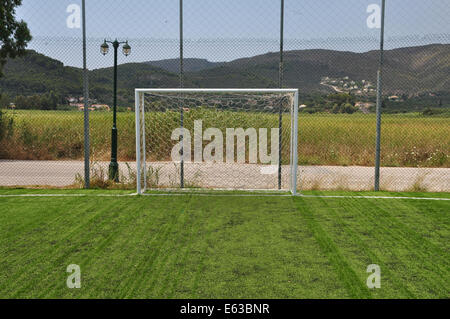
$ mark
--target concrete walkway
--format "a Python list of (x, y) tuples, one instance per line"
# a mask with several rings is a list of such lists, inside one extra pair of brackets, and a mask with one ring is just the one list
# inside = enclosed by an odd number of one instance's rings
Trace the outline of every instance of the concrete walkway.
[[(215, 188), (272, 189), (277, 187), (277, 170), (268, 166), (249, 164), (235, 164), (185, 163), (185, 179), (187, 186)], [(76, 174), (84, 175), (83, 161), (20, 161), (0, 160), (0, 186), (52, 186), (61, 187), (70, 185), (74, 183)], [(334, 166), (298, 166), (298, 184), (300, 189), (315, 189), (330, 190), (334, 189), (357, 190), (369, 190), (373, 188), (374, 177), (374, 171), (373, 167), (350, 166), (346, 167)], [(450, 192), (450, 168), (381, 168), (381, 189), (393, 191), (424, 190), (435, 192)], [(147, 163), (147, 167), (151, 167), (153, 172), (149, 178), (156, 185), (167, 187), (177, 187), (179, 182), (179, 165), (171, 162), (164, 162), (160, 163)], [(289, 187), (289, 166), (283, 166), (282, 184), (284, 189)], [(95, 167), (107, 174), (108, 162), (98, 162)], [(125, 163), (120, 163), (121, 174), (125, 177), (129, 177)], [(131, 169), (135, 170), (135, 163), (130, 163)]]

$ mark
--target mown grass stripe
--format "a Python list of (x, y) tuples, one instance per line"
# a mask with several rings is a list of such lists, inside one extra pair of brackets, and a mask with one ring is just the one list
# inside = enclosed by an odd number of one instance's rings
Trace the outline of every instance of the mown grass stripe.
[(346, 287), (347, 291), (352, 298), (360, 298), (369, 299), (371, 296), (365, 285), (359, 278), (333, 241), (322, 228), (315, 218), (313, 213), (309, 207), (309, 203), (302, 198), (299, 198), (293, 202), (297, 207), (299, 211), (299, 214), (306, 223), (313, 234), (322, 251), (326, 254), (330, 262), (333, 266), (339, 278), (344, 286)]
[[(111, 206), (107, 205), (100, 209), (96, 206), (97, 211), (90, 214), (88, 218), (84, 219), (80, 219), (74, 226), (59, 239), (60, 242), (67, 240), (71, 240), (72, 238), (76, 238), (76, 234), (82, 233), (86, 225), (90, 224), (94, 220), (99, 218), (104, 212), (109, 210)], [(54, 263), (54, 261), (60, 252), (65, 250), (68, 247), (63, 247), (47, 247), (44, 252), (36, 250), (28, 257), (33, 257), (37, 255), (41, 256), (45, 256), (44, 266), (47, 263)], [(15, 298), (32, 287), (36, 285), (37, 278), (33, 277), (29, 280), (21, 280), (24, 276), (29, 277), (28, 273), (29, 269), (23, 266), (21, 273), (17, 281), (27, 283), (15, 291), (12, 297)], [(85, 214), (88, 209), (85, 209), (84, 212)], [(72, 250), (76, 248), (71, 248)], [(65, 270), (65, 267), (62, 268)]]
[[(420, 259), (420, 263), (404, 261), (403, 262), (408, 269), (408, 273), (414, 273), (423, 275), (424, 267), (433, 271), (428, 271), (426, 277), (428, 280), (424, 281), (426, 286), (433, 287), (434, 291), (440, 291), (446, 284), (444, 278), (448, 278), (448, 259), (444, 257), (445, 252), (437, 246), (418, 234), (394, 217), (392, 215), (389, 209), (372, 200), (368, 208), (368, 213), (363, 215), (370, 218), (371, 222), (374, 223), (388, 234), (393, 242), (402, 246)], [(410, 206), (405, 203), (406, 208)], [(406, 281), (409, 286), (411, 283)], [(383, 222), (379, 221), (384, 218)]]
[[(37, 263), (39, 263), (39, 257), (42, 252), (31, 248), (34, 246), (41, 245), (43, 244), (39, 239), (39, 232), (34, 232), (34, 227), (33, 229), (29, 229), (25, 232), (18, 231), (17, 233), (20, 238), (21, 236), (22, 241), (26, 242), (26, 246), (29, 248), (28, 252), (25, 257), (27, 261), (33, 260)], [(45, 216), (52, 215), (56, 214), (54, 218), (50, 219), (48, 223), (42, 225), (42, 220), (37, 222), (42, 226), (39, 227), (45, 227), (50, 230), (54, 225), (58, 225), (65, 216), (57, 214), (58, 206), (54, 206), (50, 207), (45, 210)], [(17, 275), (19, 280), (24, 276), (30, 275), (26, 272), (30, 270), (28, 269), (24, 262), (23, 258), (15, 263), (14, 262), (11, 257), (7, 256), (3, 261), (15, 269), (19, 271), (13, 274)], [(40, 216), (42, 215), (38, 213), (42, 210), (42, 202), (36, 207), (32, 206), (34, 210), (30, 213), (29, 211), (25, 213), (28, 214)], [(71, 217), (75, 218), (83, 214), (84, 213), (83, 209), (74, 216)], [(56, 248), (51, 249), (47, 248), (50, 253), (56, 253)], [(18, 244), (18, 240), (14, 238), (14, 244), (16, 248)], [(30, 224), (28, 226), (30, 227), (34, 224)], [(4, 218), (4, 215), (1, 216)], [(76, 207), (75, 202), (74, 205)], [(11, 239), (7, 239), (8, 241)]]
[(169, 237), (172, 232), (173, 234), (173, 230), (178, 228), (178, 221), (183, 213), (184, 213), (190, 199), (189, 197), (183, 204), (181, 209), (173, 212), (170, 221), (166, 224), (167, 226), (155, 236), (150, 245), (155, 245), (155, 249), (152, 254), (148, 255), (139, 262), (136, 268), (141, 269), (146, 269), (138, 276), (136, 276), (129, 287), (124, 289), (123, 297), (127, 298), (138, 292), (141, 284), (145, 282), (147, 290), (152, 292), (154, 294), (158, 278), (163, 271), (167, 271), (162, 265), (169, 256), (164, 249), (167, 245), (172, 245), (174, 239)]
[[(120, 236), (117, 236), (117, 231), (128, 228), (135, 220), (135, 215), (129, 215), (127, 211), (128, 202), (112, 201), (109, 206), (110, 210), (103, 212), (99, 218), (90, 223), (96, 232), (89, 233), (89, 237), (86, 237), (86, 231), (77, 234), (74, 239), (74, 247), (56, 258), (54, 263), (64, 265), (66, 260), (71, 260), (82, 267), (82, 271), (85, 277), (94, 269), (104, 269), (109, 267), (107, 263), (99, 264), (97, 258), (91, 258), (90, 255), (99, 256), (107, 255), (107, 248), (111, 246), (115, 241), (120, 241)], [(94, 240), (96, 238), (102, 238), (86, 252), (82, 252), (78, 255), (76, 254), (80, 247)], [(39, 298), (46, 297), (50, 297), (53, 292), (58, 290), (53, 286), (48, 289), (43, 291)], [(112, 225), (117, 225), (116, 231), (106, 231)], [(65, 287), (65, 282), (59, 282), (60, 286)], [(87, 284), (86, 279), (83, 283)]]
[(172, 255), (167, 265), (171, 265), (176, 270), (172, 273), (165, 272), (165, 277), (160, 286), (159, 296), (167, 296), (168, 299), (172, 298), (181, 280), (182, 275), (185, 269), (176, 265), (180, 264), (183, 265), (187, 259), (189, 255), (192, 244), (194, 239), (193, 228), (195, 213), (189, 211), (189, 203), (183, 215), (184, 222), (179, 232), (181, 236), (177, 240), (178, 244), (175, 249), (176, 249), (177, 253)]
[[(360, 235), (351, 227), (349, 227), (344, 223), (342, 214), (336, 213), (334, 207), (330, 204), (337, 204), (320, 197), (318, 200), (326, 210), (327, 216), (332, 217), (333, 221), (339, 224), (339, 230), (340, 234), (346, 234), (345, 239), (347, 243), (350, 242), (352, 247), (359, 247), (358, 252), (363, 256), (354, 256), (360, 261), (366, 257), (369, 262), (366, 266), (370, 264), (378, 264), (382, 266), (383, 278), (392, 278), (391, 283), (395, 286), (397, 290), (403, 297), (414, 298), (414, 294), (409, 291), (407, 287), (402, 284), (402, 281), (398, 275), (382, 265), (384, 265), (386, 260), (385, 256), (378, 254), (366, 244), (365, 244)], [(367, 212), (366, 207), (361, 207), (364, 203), (360, 201), (346, 201), (342, 208), (352, 212), (362, 212), (359, 215), (363, 216), (363, 218), (370, 215), (370, 212)], [(366, 229), (371, 229), (369, 227), (377, 224), (377, 220), (367, 219), (369, 221), (365, 223), (360, 223), (358, 224)], [(376, 240), (386, 240), (385, 236), (384, 238), (376, 238)], [(371, 293), (376, 293), (376, 291), (372, 291)], [(331, 235), (335, 235), (327, 231)], [(366, 285), (367, 292), (369, 290)], [(353, 207), (350, 209), (347, 207)]]

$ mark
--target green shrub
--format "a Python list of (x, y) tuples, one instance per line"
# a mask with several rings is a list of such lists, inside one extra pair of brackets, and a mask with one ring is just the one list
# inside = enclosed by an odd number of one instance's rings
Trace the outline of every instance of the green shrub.
[(347, 103), (343, 105), (341, 111), (343, 113), (351, 114), (355, 113), (358, 109), (358, 108), (349, 103)]
[(1, 110), (0, 111), (0, 143), (4, 138), (8, 138), (11, 137), (13, 133), (14, 121), (13, 117), (8, 115), (7, 113)]
[(425, 116), (429, 116), (434, 114), (434, 113), (432, 109), (428, 107), (429, 108), (427, 108), (421, 113)]

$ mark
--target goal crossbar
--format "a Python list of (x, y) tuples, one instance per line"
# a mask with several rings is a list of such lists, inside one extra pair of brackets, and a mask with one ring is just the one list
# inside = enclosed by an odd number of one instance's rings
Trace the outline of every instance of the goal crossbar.
[(178, 89), (168, 88), (148, 89), (142, 88), (134, 89), (136, 93), (195, 93), (289, 93), (298, 94), (298, 89), (273, 89), (269, 88), (259, 89), (248, 89), (236, 88), (220, 89), (188, 88), (180, 88)]

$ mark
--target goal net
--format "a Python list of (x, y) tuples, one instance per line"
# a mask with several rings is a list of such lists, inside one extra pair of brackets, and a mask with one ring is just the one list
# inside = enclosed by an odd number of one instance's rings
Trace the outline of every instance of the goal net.
[(135, 89), (137, 188), (139, 194), (148, 189), (169, 188), (195, 188), (237, 190), (288, 190), (295, 194), (297, 181), (298, 90), (294, 89)]

